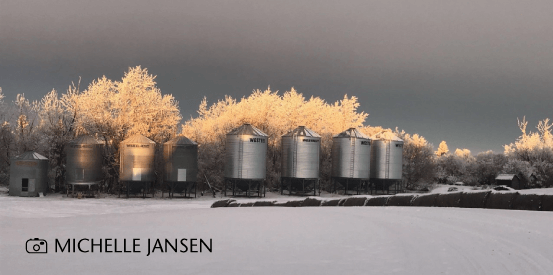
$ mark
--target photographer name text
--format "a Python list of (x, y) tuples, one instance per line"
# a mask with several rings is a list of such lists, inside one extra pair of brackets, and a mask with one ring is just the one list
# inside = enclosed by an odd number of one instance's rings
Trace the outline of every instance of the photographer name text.
[[(138, 253), (142, 253), (141, 246), (141, 238), (125, 239), (119, 240), (115, 238), (91, 239), (86, 238), (78, 239), (72, 239), (60, 240), (55, 238), (55, 253)], [(147, 238), (147, 245), (146, 256), (156, 253), (200, 253), (207, 252), (212, 253), (213, 246), (212, 239), (206, 240), (201, 238), (161, 239), (153, 239)]]

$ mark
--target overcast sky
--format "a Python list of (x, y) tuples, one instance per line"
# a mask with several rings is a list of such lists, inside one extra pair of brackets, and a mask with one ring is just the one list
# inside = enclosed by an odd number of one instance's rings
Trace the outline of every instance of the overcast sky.
[(39, 99), (53, 88), (63, 91), (81, 76), (84, 86), (102, 75), (117, 81), (130, 66), (141, 65), (157, 76), (158, 85), (163, 93), (172, 94), (178, 99), (184, 118), (194, 116), (201, 99), (206, 96), (211, 103), (227, 94), (237, 98), (250, 94), (253, 89), (271, 88), (282, 92), (294, 87), (307, 97), (315, 94), (332, 103), (347, 94), (358, 96), (362, 111), (369, 113), (367, 124), (400, 129), (425, 136), (436, 148), (441, 140), (446, 140), (452, 152), (456, 148), (468, 148), (474, 153), (487, 150), (503, 151), (502, 145), (513, 142), (519, 135), (516, 118), (526, 117), (532, 130), (540, 118), (553, 118), (553, 1), (429, 1), (321, 1), (104, 1), (50, 1), (0, 0), (0, 86), (10, 101), (20, 92), (32, 99)]

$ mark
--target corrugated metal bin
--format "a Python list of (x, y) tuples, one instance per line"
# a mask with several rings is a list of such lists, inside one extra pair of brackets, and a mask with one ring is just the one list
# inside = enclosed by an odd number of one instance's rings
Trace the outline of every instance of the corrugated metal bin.
[(198, 169), (198, 144), (183, 136), (179, 136), (165, 143), (163, 149), (164, 155), (165, 171), (164, 180), (170, 191), (169, 196), (173, 196), (174, 193), (184, 193), (184, 196), (191, 195), (192, 190), (194, 190), (194, 197), (196, 197), (196, 188)]
[[(266, 164), (267, 142), (268, 136), (259, 129), (250, 124), (245, 124), (227, 133), (226, 140), (225, 185), (228, 180), (231, 184), (233, 195), (236, 195), (241, 192), (248, 196), (252, 193), (252, 187), (256, 189), (258, 196), (262, 194), (263, 183), (266, 177)], [(225, 196), (226, 194), (226, 185), (225, 187)]]
[(35, 152), (28, 151), (12, 159), (10, 167), (9, 196), (34, 197), (39, 196), (39, 192), (45, 194), (48, 190), (48, 172), (49, 164), (47, 158)]
[(331, 153), (332, 157), (332, 171), (331, 175), (334, 183), (334, 192), (338, 190), (338, 185), (342, 186), (346, 195), (349, 190), (354, 190), (359, 194), (361, 190), (367, 188), (370, 177), (371, 139), (367, 136), (360, 132), (355, 128), (351, 128), (334, 136)]
[(282, 150), (281, 194), (283, 194), (284, 190), (288, 190), (289, 194), (304, 195), (311, 194), (316, 195), (317, 184), (319, 177), (319, 161), (321, 141), (321, 136), (304, 126), (300, 126), (295, 129), (282, 136), (281, 140)]

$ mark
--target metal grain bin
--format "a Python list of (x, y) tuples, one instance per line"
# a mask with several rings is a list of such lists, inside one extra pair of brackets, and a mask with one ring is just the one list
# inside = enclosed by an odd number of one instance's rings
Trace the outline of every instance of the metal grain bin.
[(164, 145), (165, 177), (165, 181), (176, 182), (197, 182), (198, 162), (198, 144), (183, 136), (179, 136), (163, 144)]
[(12, 159), (10, 167), (10, 174), (9, 195), (14, 196), (31, 197), (38, 196), (40, 192), (45, 193), (48, 191), (48, 159), (38, 153), (29, 151), (22, 154)]
[(146, 182), (150, 182), (154, 181), (154, 169), (155, 147), (155, 142), (141, 135), (134, 135), (125, 140), (120, 143), (120, 181)]
[(332, 172), (331, 174), (333, 178), (340, 178), (361, 179), (368, 180), (370, 176), (371, 141), (369, 137), (360, 132), (355, 128), (351, 128), (334, 136), (333, 140), (331, 153), (332, 157)]
[(371, 182), (376, 183), (376, 189), (388, 189), (390, 185), (397, 184), (401, 181), (402, 177), (403, 140), (388, 132), (385, 132), (378, 134), (373, 138), (371, 154)]
[(103, 180), (104, 176), (102, 169), (102, 164), (104, 144), (91, 136), (82, 136), (68, 143), (66, 150), (66, 183), (73, 185), (89, 185), (97, 184)]
[(304, 126), (299, 126), (299, 127), (282, 136), (281, 142), (282, 146), (282, 178), (318, 179), (319, 175), (319, 160), (321, 136)]
[(225, 178), (234, 179), (264, 180), (266, 176), (266, 164), (267, 142), (268, 136), (260, 130), (250, 124), (245, 124), (228, 133), (226, 136), (226, 147)]
[(373, 140), (371, 154), (371, 178), (380, 179), (402, 179), (402, 167), (403, 145), (403, 141), (396, 136), (392, 136), (388, 138), (377, 137)]
[(165, 143), (163, 147), (163, 152), (165, 167), (164, 181), (168, 185), (170, 192), (170, 196), (174, 193), (186, 193), (194, 186), (197, 181), (198, 167), (198, 144), (183, 136), (179, 136)]

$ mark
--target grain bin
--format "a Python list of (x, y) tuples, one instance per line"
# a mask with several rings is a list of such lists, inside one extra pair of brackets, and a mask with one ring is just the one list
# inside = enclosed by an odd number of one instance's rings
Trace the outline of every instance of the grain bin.
[(251, 193), (253, 186), (259, 197), (264, 188), (263, 185), (266, 175), (266, 162), (267, 144), (268, 136), (257, 128), (250, 124), (245, 124), (231, 131), (226, 135), (225, 176), (225, 196), (226, 194), (226, 184), (229, 183), (232, 189), (233, 196), (243, 193), (247, 196)]
[(194, 197), (196, 197), (196, 188), (198, 168), (198, 144), (184, 136), (177, 136), (177, 137), (163, 144), (163, 153), (165, 169), (164, 181), (169, 190), (169, 196), (172, 197), (174, 193), (184, 193), (184, 196), (191, 195), (192, 190), (194, 190)]
[(81, 136), (70, 142), (66, 147), (66, 183), (72, 187), (73, 193), (76, 186), (87, 186), (90, 191), (91, 186), (96, 185), (102, 181), (104, 177), (102, 166), (104, 144), (91, 136)]
[(389, 132), (381, 132), (373, 137), (371, 153), (371, 169), (370, 173), (371, 183), (371, 189), (380, 190), (388, 192), (390, 191), (390, 186), (394, 186), (395, 192), (401, 191), (402, 168), (403, 148), (404, 141)]
[(127, 196), (131, 193), (137, 193), (142, 192), (143, 196), (148, 192), (154, 180), (155, 142), (141, 135), (136, 134), (130, 137), (120, 143), (120, 172), (119, 179), (126, 187)]
[(48, 159), (45, 157), (35, 152), (29, 151), (16, 157), (11, 160), (10, 170), (9, 193), (10, 196), (35, 197), (39, 195), (39, 193), (46, 193), (48, 190)]
[(370, 178), (371, 139), (367, 136), (360, 132), (355, 128), (351, 128), (334, 136), (333, 139), (331, 154), (332, 158), (332, 169), (331, 174), (334, 185), (334, 192), (336, 192), (339, 184), (344, 189), (344, 193), (347, 194), (349, 190), (354, 190), (359, 194), (360, 190), (368, 186), (368, 182)]
[(301, 195), (313, 192), (315, 196), (319, 177), (319, 160), (321, 141), (321, 136), (304, 126), (300, 126), (281, 137), (282, 159), (281, 190), (282, 195), (284, 190), (288, 190), (289, 194), (299, 194)]

